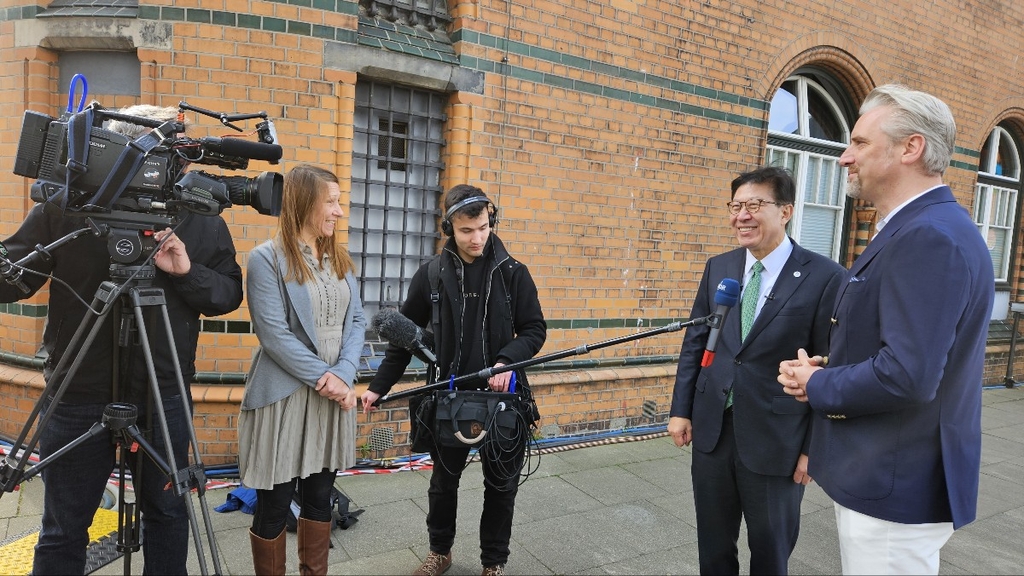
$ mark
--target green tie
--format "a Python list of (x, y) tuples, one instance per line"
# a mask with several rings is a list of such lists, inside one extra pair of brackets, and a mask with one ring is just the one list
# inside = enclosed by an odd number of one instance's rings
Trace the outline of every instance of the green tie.
[(743, 294), (741, 306), (741, 341), (746, 338), (755, 319), (761, 283), (761, 273), (764, 268), (763, 264), (758, 259), (751, 268), (753, 272), (749, 284)]
[[(755, 319), (761, 283), (761, 273), (764, 267), (760, 260), (756, 260), (752, 267), (753, 272), (748, 286), (744, 289), (741, 305), (741, 342), (746, 338)], [(726, 398), (725, 408), (728, 409), (733, 403), (733, 393), (731, 387)]]

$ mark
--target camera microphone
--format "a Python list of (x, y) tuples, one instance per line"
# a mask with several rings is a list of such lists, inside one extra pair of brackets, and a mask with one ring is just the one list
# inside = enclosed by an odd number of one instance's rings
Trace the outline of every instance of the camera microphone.
[(234, 156), (277, 163), (283, 155), (282, 146), (275, 144), (268, 144), (236, 138), (203, 137), (199, 139), (203, 146), (214, 152), (228, 156)]

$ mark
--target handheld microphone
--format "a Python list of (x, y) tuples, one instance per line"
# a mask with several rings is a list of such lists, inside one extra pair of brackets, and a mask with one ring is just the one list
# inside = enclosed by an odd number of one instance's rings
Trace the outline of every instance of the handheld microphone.
[(276, 144), (267, 144), (259, 142), (254, 142), (238, 138), (227, 138), (205, 137), (199, 139), (202, 145), (214, 152), (229, 156), (233, 156), (276, 163), (281, 159), (283, 152), (281, 146)]
[(373, 318), (371, 322), (372, 329), (390, 342), (413, 353), (419, 359), (429, 363), (436, 363), (436, 358), (431, 349), (433, 344), (431, 335), (423, 330), (412, 321), (393, 308), (383, 308)]
[(740, 290), (738, 281), (730, 278), (723, 278), (718, 285), (714, 298), (717, 308), (708, 323), (711, 327), (704, 354), (701, 363), (701, 367), (707, 367), (712, 364), (721, 330), (729, 310), (736, 305), (739, 299)]

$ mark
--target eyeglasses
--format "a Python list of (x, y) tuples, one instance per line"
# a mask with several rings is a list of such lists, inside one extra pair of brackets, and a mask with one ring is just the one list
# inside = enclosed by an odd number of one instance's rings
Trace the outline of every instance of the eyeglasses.
[(742, 208), (746, 208), (747, 212), (751, 214), (757, 213), (764, 204), (782, 205), (778, 202), (758, 199), (754, 199), (743, 202), (733, 201), (726, 203), (731, 214), (739, 214)]

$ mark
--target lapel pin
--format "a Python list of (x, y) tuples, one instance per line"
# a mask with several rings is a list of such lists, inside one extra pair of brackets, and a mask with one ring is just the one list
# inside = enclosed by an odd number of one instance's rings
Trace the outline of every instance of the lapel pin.
[(799, 271), (794, 271), (793, 274), (794, 277), (798, 278), (801, 276), (801, 272)]

